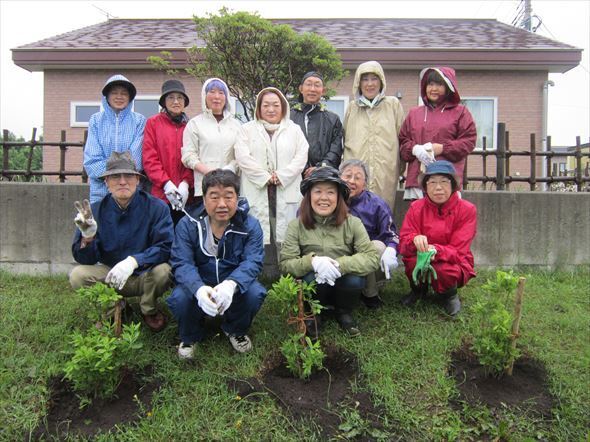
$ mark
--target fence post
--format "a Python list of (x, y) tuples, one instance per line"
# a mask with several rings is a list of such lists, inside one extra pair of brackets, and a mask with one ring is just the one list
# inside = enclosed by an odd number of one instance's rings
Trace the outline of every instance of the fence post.
[(530, 175), (529, 180), (530, 186), (530, 190), (533, 191), (536, 189), (536, 153), (535, 138), (535, 134), (531, 132), (530, 137)]
[(577, 191), (580, 192), (582, 191), (582, 172), (581, 161), (582, 157), (581, 146), (581, 140), (580, 136), (576, 136), (576, 156), (575, 154), (576, 162), (576, 179), (575, 179), (577, 186)]
[[(4, 171), (8, 170), (9, 168), (9, 151), (10, 147), (6, 144), (5, 144), (8, 140), (9, 136), (9, 132), (6, 128), (3, 131), (3, 177), (4, 175)], [(7, 174), (6, 177), (9, 181), (10, 179), (8, 175)]]
[[(85, 168), (83, 162), (84, 164), (84, 159), (82, 159), (82, 182), (87, 184), (88, 180), (88, 176)], [(84, 133), (83, 144), (82, 148), (83, 154), (84, 155), (85, 148), (87, 140), (88, 134), (88, 130), (85, 130)]]
[(483, 180), (482, 179), (484, 190), (485, 190), (487, 186), (487, 158), (488, 154), (487, 149), (487, 138), (483, 135), (482, 142), (482, 148), (483, 152), (482, 157), (482, 166), (483, 170), (482, 174)]
[(498, 137), (496, 157), (496, 170), (496, 190), (505, 190), (505, 168), (506, 146), (506, 134), (505, 130), (506, 126), (505, 123), (498, 123)]
[(60, 154), (59, 177), (59, 181), (62, 183), (66, 182), (65, 181), (65, 166), (66, 148), (65, 144), (66, 140), (66, 132), (65, 130), (61, 130), (60, 149)]
[(554, 153), (551, 146), (551, 136), (546, 136), (546, 154), (545, 162), (546, 160), (547, 180), (544, 190), (551, 190), (551, 185), (554, 181), (553, 179), (552, 160)]
[(36, 134), (37, 128), (33, 128), (32, 133), (31, 141), (28, 159), (27, 162), (27, 167), (25, 175), (27, 179), (27, 181), (30, 181), (31, 177), (32, 157), (33, 159), (34, 150), (36, 142)]

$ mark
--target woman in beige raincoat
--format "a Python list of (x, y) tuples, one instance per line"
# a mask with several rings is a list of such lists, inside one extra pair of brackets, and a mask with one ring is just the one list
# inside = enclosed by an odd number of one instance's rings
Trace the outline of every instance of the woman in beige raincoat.
[(355, 74), (352, 93), (355, 98), (349, 105), (344, 120), (344, 147), (343, 160), (356, 159), (362, 160), (369, 167), (371, 179), (366, 188), (383, 198), (393, 210), (396, 192), (398, 187), (400, 164), (398, 135), (404, 118), (402, 105), (397, 98), (385, 96), (386, 88), (386, 82), (383, 69), (377, 61), (369, 61), (360, 65)]
[[(248, 199), (250, 206), (250, 213), (259, 220), (263, 231), (265, 244), (283, 242), (289, 221), (296, 218), (296, 212), (302, 197), (299, 188), (302, 179), (301, 175), (307, 161), (308, 143), (299, 126), (290, 120), (289, 104), (281, 92), (277, 88), (268, 87), (259, 92), (256, 101), (255, 119), (243, 125), (239, 131), (235, 147), (235, 157), (241, 173), (241, 194)], [(271, 242), (271, 232), (275, 240)]]

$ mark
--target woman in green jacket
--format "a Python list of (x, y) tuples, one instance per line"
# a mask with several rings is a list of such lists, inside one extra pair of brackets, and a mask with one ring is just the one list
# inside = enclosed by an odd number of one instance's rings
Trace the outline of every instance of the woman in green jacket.
[(349, 194), (348, 186), (339, 176), (338, 171), (330, 167), (319, 167), (301, 183), (300, 189), (303, 195), (298, 218), (289, 224), (281, 252), (280, 265), (281, 271), (310, 282), (315, 279), (317, 283), (315, 298), (324, 306), (334, 305), (337, 320), (341, 327), (351, 336), (357, 336), (361, 333), (352, 315), (352, 309), (365, 285), (365, 276), (379, 268), (379, 254), (373, 246), (361, 221), (348, 213), (348, 208), (345, 202)]

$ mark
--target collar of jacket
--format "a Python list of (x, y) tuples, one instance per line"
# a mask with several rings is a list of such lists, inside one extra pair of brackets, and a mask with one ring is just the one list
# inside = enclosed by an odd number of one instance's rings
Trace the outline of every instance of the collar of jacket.
[(349, 198), (349, 207), (355, 206), (364, 200), (368, 198), (368, 192), (365, 188), (358, 196), (352, 197)]
[(177, 117), (173, 117), (168, 111), (167, 109), (163, 109), (163, 113), (168, 117), (171, 122), (177, 125), (181, 125), (186, 124), (188, 123), (189, 119), (186, 113), (182, 112), (182, 114)]
[(442, 214), (448, 213), (452, 211), (456, 206), (458, 204), (459, 198), (457, 191), (454, 191), (446, 202), (441, 205), (434, 203), (428, 196), (425, 191), (425, 199), (428, 206)]
[(297, 102), (292, 108), (292, 109), (303, 112), (308, 112), (313, 105), (316, 108), (312, 110), (314, 111), (318, 110), (316, 111), (322, 112), (326, 110), (327, 110), (327, 106), (325, 103), (321, 102), (320, 103), (316, 105), (303, 103), (304, 102)]
[(333, 215), (326, 216), (328, 217), (318, 215), (314, 212), (313, 217), (317, 224), (324, 225), (334, 224), (333, 223), (334, 219)]

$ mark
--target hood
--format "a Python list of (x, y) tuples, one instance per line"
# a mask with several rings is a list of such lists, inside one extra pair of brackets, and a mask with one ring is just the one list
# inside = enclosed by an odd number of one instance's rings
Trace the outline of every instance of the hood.
[(225, 88), (226, 94), (226, 101), (223, 112), (225, 119), (228, 115), (233, 116), (235, 112), (232, 100), (230, 99), (230, 95), (229, 90), (226, 83), (222, 80), (218, 78), (213, 77), (208, 79), (203, 83), (201, 95), (202, 111), (205, 112), (211, 112), (206, 105), (206, 88), (209, 83), (216, 80), (222, 83)]
[(257, 94), (255, 112), (256, 120), (261, 120), (259, 113), (259, 109), (261, 100), (263, 95), (267, 92), (272, 92), (278, 95), (282, 103), (283, 109), (283, 114), (280, 124), (290, 120), (290, 107), (288, 102), (283, 94), (279, 89), (272, 87), (266, 87)]
[(382, 66), (376, 61), (370, 61), (360, 64), (356, 71), (355, 76), (353, 83), (352, 94), (357, 100), (361, 96), (360, 89), (360, 79), (363, 74), (368, 73), (372, 73), (376, 75), (380, 78), (382, 85), (381, 92), (377, 97), (381, 97), (385, 96), (386, 88), (386, 82), (384, 72)]
[(105, 83), (102, 90), (102, 95), (105, 96), (107, 95), (107, 91), (111, 85), (119, 84), (124, 87), (129, 91), (130, 97), (130, 101), (133, 101), (135, 97), (137, 92), (135, 86), (124, 76), (120, 74), (117, 74), (110, 77)]
[(456, 78), (455, 69), (448, 67), (430, 67), (423, 69), (420, 73), (420, 88), (422, 100), (425, 105), (429, 104), (426, 94), (426, 80), (430, 71), (435, 71), (443, 78), (450, 92), (447, 99), (448, 104), (456, 105), (460, 103), (461, 99), (459, 93), (456, 82)]

